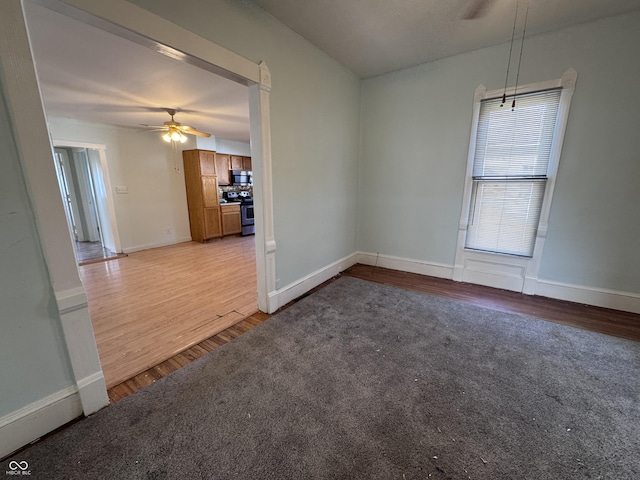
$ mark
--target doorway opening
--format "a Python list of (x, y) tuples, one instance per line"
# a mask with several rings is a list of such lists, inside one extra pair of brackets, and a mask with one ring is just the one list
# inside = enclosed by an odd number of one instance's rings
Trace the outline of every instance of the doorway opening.
[[(112, 387), (241, 321), (258, 310), (255, 236), (238, 236), (223, 231), (223, 238), (204, 244), (189, 242), (189, 224), (181, 149), (174, 144), (168, 146), (158, 135), (137, 131), (141, 121), (152, 122), (134, 116), (156, 112), (162, 103), (185, 105), (187, 97), (170, 97), (168, 92), (138, 88), (140, 70), (145, 64), (151, 79), (157, 71), (167, 76), (172, 70), (175, 84), (202, 81), (205, 86), (176, 89), (176, 93), (198, 91), (200, 96), (184, 109), (184, 115), (202, 115), (197, 126), (209, 131), (207, 113), (216, 121), (226, 117), (215, 110), (207, 109), (205, 92), (222, 91), (226, 99), (241, 89), (247, 115), (250, 108), (250, 86), (220, 77), (214, 72), (183, 64), (109, 32), (96, 31), (92, 26), (32, 4), (26, 17), (34, 26), (33, 50), (37, 69), (42, 69), (44, 103), (60, 108), (55, 102), (57, 90), (48, 87), (47, 69), (65, 65), (63, 78), (86, 86), (106, 82), (110, 87), (104, 100), (95, 91), (90, 98), (98, 97), (100, 108), (82, 106), (82, 95), (71, 112), (63, 115), (54, 108), (48, 109), (48, 121), (54, 137), (56, 172), (71, 236), (80, 265), (79, 272), (88, 301), (88, 307), (106, 385)], [(221, 135), (195, 143), (190, 137), (188, 146), (240, 156), (251, 164), (254, 143), (227, 138)], [(106, 76), (92, 60), (109, 56), (108, 48), (128, 53), (121, 66), (109, 65), (117, 74), (116, 78)], [(86, 247), (98, 250), (98, 256), (109, 256), (125, 251), (128, 257), (108, 262), (87, 264), (81, 256)], [(92, 111), (128, 116), (119, 123), (86, 117)], [(56, 49), (65, 57), (51, 58), (41, 52), (56, 41), (65, 42), (65, 48)], [(88, 58), (74, 49), (74, 45), (99, 45), (102, 50)], [(122, 235), (122, 248), (109, 240), (118, 224)], [(44, 38), (42, 22), (49, 27), (51, 38)], [(114, 202), (118, 209), (109, 214), (109, 202)], [(87, 140), (101, 142), (102, 146), (83, 143)], [(108, 182), (108, 171), (113, 173), (113, 186)], [(110, 153), (108, 166), (106, 160), (106, 145)], [(72, 105), (75, 97), (64, 97)]]
[[(85, 291), (76, 268), (71, 239), (61, 202), (54, 164), (41, 161), (52, 156), (50, 139), (38, 89), (38, 80), (30, 66), (28, 38), (36, 29), (27, 32), (24, 25), (24, 6), (32, 2), (12, 2), (13, 9), (7, 17), (20, 25), (20, 35), (10, 36), (4, 47), (23, 53), (17, 62), (3, 62), (3, 66), (8, 66), (7, 91), (12, 109), (20, 114), (14, 120), (25, 178), (31, 186), (32, 201), (58, 307), (64, 338), (83, 410), (88, 415), (105, 405), (106, 393), (103, 374), (99, 361)], [(117, 9), (100, 10), (101, 6), (89, 1), (74, 2), (80, 7), (72, 7), (68, 2), (53, 0), (46, 6), (110, 30), (116, 30), (123, 36), (164, 54), (220, 75), (248, 87), (251, 118), (251, 151), (254, 162), (254, 180), (256, 201), (256, 244), (254, 260), (257, 264), (257, 289), (259, 309), (268, 313), (277, 310), (279, 298), (275, 289), (276, 244), (274, 236), (270, 128), (270, 105), (271, 77), (266, 64), (252, 62), (186, 30), (125, 2)], [(97, 265), (108, 265), (118, 262), (104, 262)]]
[(65, 146), (59, 145), (54, 148), (54, 161), (65, 213), (71, 236), (74, 242), (74, 249), (77, 261), (79, 265), (117, 258), (123, 255), (116, 246), (115, 237), (110, 219), (108, 191), (104, 182), (105, 173), (101, 168), (100, 149), (74, 146)]

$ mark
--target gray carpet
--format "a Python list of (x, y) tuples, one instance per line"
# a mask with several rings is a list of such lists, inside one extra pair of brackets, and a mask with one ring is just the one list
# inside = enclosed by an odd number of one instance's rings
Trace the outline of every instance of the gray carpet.
[(248, 333), (173, 374), (1, 463), (0, 469), (8, 470), (8, 461), (28, 461), (33, 478), (60, 479), (408, 479), (640, 479), (639, 425), (639, 374), (640, 344), (529, 318), (482, 309), (463, 303), (343, 277), (279, 314)]

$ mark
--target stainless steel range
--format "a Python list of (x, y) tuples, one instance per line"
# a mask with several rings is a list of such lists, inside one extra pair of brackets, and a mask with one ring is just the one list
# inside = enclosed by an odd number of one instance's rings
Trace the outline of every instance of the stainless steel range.
[(239, 192), (232, 191), (224, 193), (224, 197), (230, 202), (240, 202), (241, 220), (242, 230), (241, 235), (243, 236), (256, 234), (255, 233), (253, 199), (248, 191), (241, 191)]

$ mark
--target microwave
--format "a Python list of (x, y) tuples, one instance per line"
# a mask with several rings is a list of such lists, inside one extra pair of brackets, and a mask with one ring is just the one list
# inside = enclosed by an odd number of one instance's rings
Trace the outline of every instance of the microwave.
[(235, 185), (244, 186), (251, 185), (253, 184), (252, 179), (252, 171), (232, 170), (230, 172), (230, 181), (231, 185)]

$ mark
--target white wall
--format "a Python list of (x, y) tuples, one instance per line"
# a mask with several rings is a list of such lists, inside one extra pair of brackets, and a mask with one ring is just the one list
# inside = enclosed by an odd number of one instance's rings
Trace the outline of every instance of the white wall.
[[(158, 133), (138, 132), (134, 129), (104, 125), (59, 118), (48, 118), (52, 137), (62, 145), (66, 141), (91, 143), (106, 145), (106, 152), (122, 249), (127, 252), (190, 240), (190, 234), (181, 149), (196, 148), (194, 140), (190, 139), (179, 147), (176, 158), (171, 146), (162, 140)], [(115, 191), (118, 186), (127, 186), (128, 194), (119, 194)], [(175, 171), (176, 161), (180, 171)]]
[[(550, 218), (548, 234), (539, 277), (549, 281), (628, 292), (640, 293), (640, 251), (636, 246), (640, 232), (637, 211), (640, 200), (640, 163), (638, 159), (640, 120), (640, 97), (634, 94), (640, 80), (640, 65), (636, 51), (640, 43), (640, 13), (633, 13), (526, 39), (520, 78), (522, 84), (558, 78), (570, 67), (578, 70), (578, 83), (573, 98)], [(362, 82), (362, 118), (358, 250), (453, 266), (467, 155), (474, 89), (481, 83), (491, 90), (503, 87), (509, 44), (484, 49), (367, 80)]]
[(251, 149), (249, 143), (229, 140), (217, 138), (217, 152), (230, 154), (234, 155), (251, 156)]
[(205, 150), (210, 150), (222, 153), (246, 156), (251, 156), (251, 150), (250, 143), (246, 142), (236, 141), (216, 137), (212, 135), (211, 137), (197, 137), (196, 142), (197, 148)]
[(0, 418), (26, 405), (58, 392), (74, 384), (71, 368), (62, 335), (62, 329), (54, 296), (26, 188), (4, 100), (4, 91), (0, 77), (0, 162), (2, 173), (0, 177), (0, 386)]
[(275, 237), (277, 244), (276, 261), (277, 287), (286, 286), (331, 263), (356, 251), (356, 216), (359, 113), (359, 81), (357, 77), (259, 8), (249, 2), (222, 0), (187, 0), (180, 2), (178, 9), (173, 0), (136, 0), (132, 2), (198, 34), (255, 62), (266, 61), (272, 77), (271, 112)]

